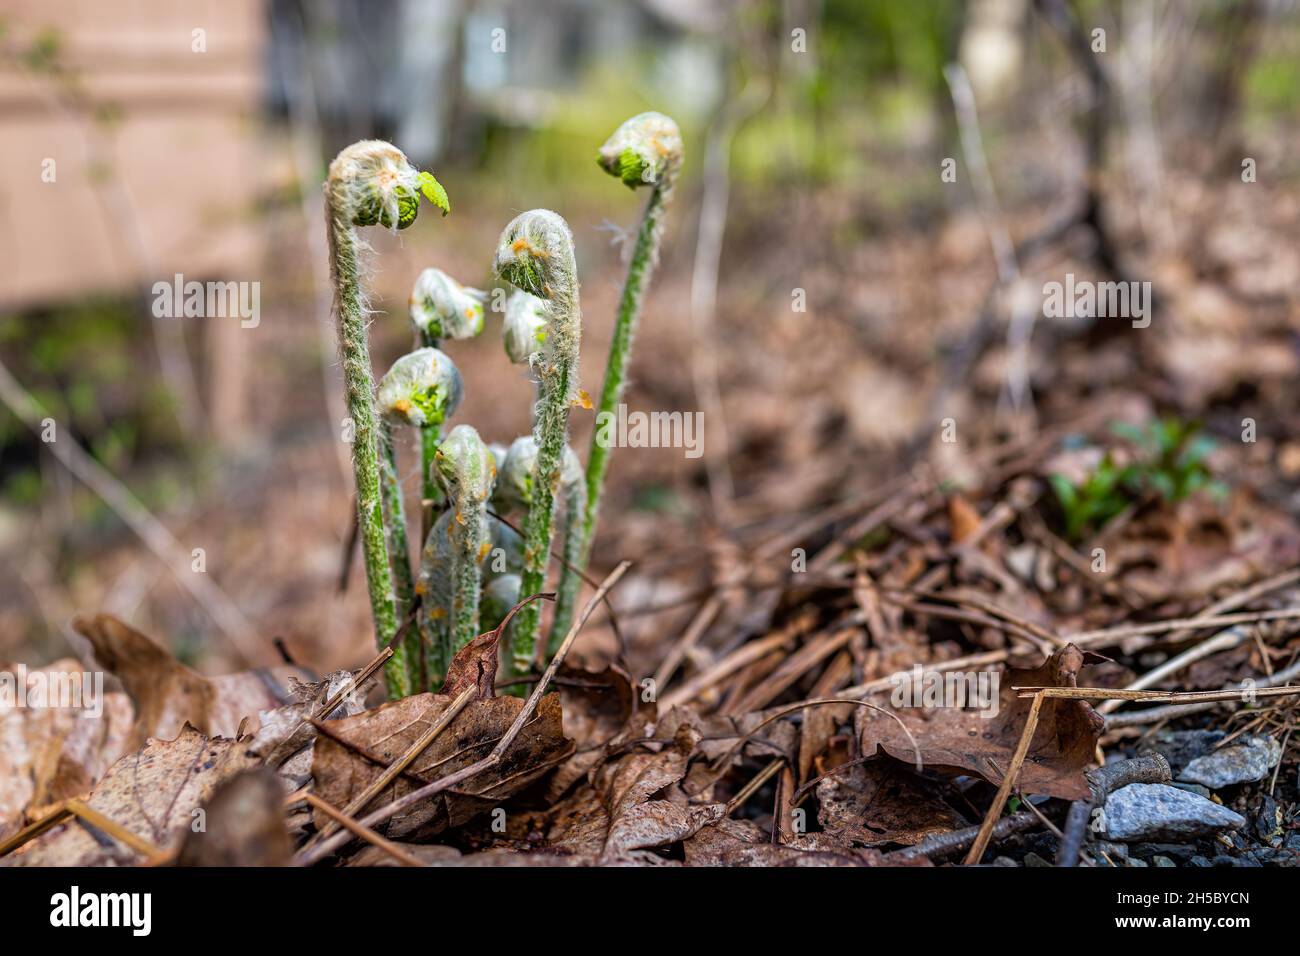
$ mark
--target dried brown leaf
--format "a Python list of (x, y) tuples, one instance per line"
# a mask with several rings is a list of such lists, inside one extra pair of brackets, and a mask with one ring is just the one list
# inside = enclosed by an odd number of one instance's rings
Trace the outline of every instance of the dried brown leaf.
[[(387, 825), (386, 835), (393, 839), (435, 834), (462, 824), (496, 806), (544, 774), (571, 751), (573, 744), (563, 736), (560, 697), (554, 692), (541, 698), (537, 711), (496, 766), (467, 782), (463, 787), (438, 794), (431, 800), (397, 813)], [(409, 773), (426, 781), (457, 771), (485, 757), (516, 718), (525, 701), (510, 696), (471, 701), (408, 767)], [(427, 693), (404, 698), (354, 716), (329, 722), (337, 736), (391, 764), (428, 731), (452, 700), (447, 695)], [(335, 807), (345, 807), (383, 773), (383, 768), (351, 747), (323, 735), (316, 740), (312, 771), (317, 795)], [(411, 791), (415, 785), (405, 773), (369, 803), (367, 813)], [(325, 825), (325, 817), (317, 815), (317, 827)]]
[[(1016, 695), (1013, 686), (1077, 686), (1077, 673), (1091, 657), (1072, 645), (1066, 645), (1033, 670), (1007, 670), (999, 685), (999, 709), (994, 717), (982, 717), (979, 711), (954, 707), (922, 708), (898, 708), (893, 711), (917, 739), (925, 767), (978, 774), (993, 784), (999, 784), (1020, 739), (1031, 702)], [(1084, 700), (1049, 699), (1043, 703), (1038, 728), (1018, 779), (1022, 791), (1073, 800), (1086, 798), (1091, 794), (1083, 774), (1091, 762), (1105, 720)], [(855, 717), (864, 757), (880, 751), (911, 764), (918, 755), (897, 722), (876, 711), (860, 707)]]
[[(248, 751), (247, 741), (208, 737), (187, 724), (174, 740), (149, 739), (142, 749), (119, 759), (88, 796), (86, 804), (136, 836), (163, 850), (173, 847), (192, 828), (196, 811), (223, 781), (256, 764), (256, 758)], [(59, 825), (0, 862), (22, 866), (87, 866), (132, 864), (140, 861), (139, 853), (75, 820)]]

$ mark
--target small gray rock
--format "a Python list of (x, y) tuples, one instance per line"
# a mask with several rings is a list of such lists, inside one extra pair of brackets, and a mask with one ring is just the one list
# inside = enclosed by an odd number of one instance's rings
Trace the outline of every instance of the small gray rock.
[(1211, 795), (1211, 790), (1207, 787), (1194, 783), (1188, 783), (1180, 781), (1175, 781), (1170, 784), (1177, 788), (1203, 797), (1208, 799)]
[(1104, 830), (1107, 839), (1131, 842), (1169, 840), (1189, 840), (1225, 828), (1236, 828), (1247, 824), (1244, 817), (1205, 798), (1168, 785), (1135, 783), (1119, 789), (1108, 797), (1104, 809)]
[(1233, 744), (1189, 762), (1179, 775), (1181, 781), (1201, 784), (1212, 789), (1218, 789), (1236, 784), (1259, 781), (1267, 776), (1280, 759), (1281, 746), (1273, 737), (1256, 735), (1244, 738)]
[(1152, 858), (1152, 861), (1157, 868), (1176, 868), (1177, 864), (1173, 860), (1166, 856), (1162, 855), (1157, 855)]
[(1198, 730), (1176, 731), (1165, 729), (1156, 733), (1150, 742), (1140, 748), (1140, 752), (1158, 752), (1164, 754), (1176, 776), (1191, 761), (1212, 752), (1215, 745), (1227, 735), (1221, 730)]

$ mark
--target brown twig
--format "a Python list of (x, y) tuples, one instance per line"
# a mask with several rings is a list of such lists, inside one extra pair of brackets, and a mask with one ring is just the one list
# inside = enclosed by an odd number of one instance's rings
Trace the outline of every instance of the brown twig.
[(343, 828), (353, 835), (370, 843), (406, 866), (423, 867), (424, 863), (397, 845), (351, 817), (343, 813), (316, 795), (309, 793), (303, 797), (311, 806), (321, 811), (339, 826)]
[(1025, 726), (1015, 752), (977, 836), (964, 861), (966, 865), (978, 864), (986, 849), (992, 836), (992, 831), (1000, 816), (1017, 778), (1032, 741), (1045, 695), (1041, 692), (1035, 695), (1026, 720)]

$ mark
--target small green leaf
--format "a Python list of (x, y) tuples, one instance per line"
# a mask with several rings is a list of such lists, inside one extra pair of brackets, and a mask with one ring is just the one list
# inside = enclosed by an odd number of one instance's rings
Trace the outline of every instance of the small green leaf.
[(449, 214), (451, 208), (448, 196), (445, 189), (432, 174), (423, 170), (419, 175), (420, 188), (425, 198), (442, 211), (444, 217)]

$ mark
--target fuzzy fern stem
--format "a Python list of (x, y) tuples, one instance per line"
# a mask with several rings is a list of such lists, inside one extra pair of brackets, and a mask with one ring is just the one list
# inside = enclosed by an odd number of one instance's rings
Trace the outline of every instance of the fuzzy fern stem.
[[(425, 268), (416, 280), (409, 298), (409, 314), (420, 347), (439, 348), (443, 338), (461, 339), (478, 335), (483, 330), (485, 293), (462, 285), (439, 268)], [(427, 537), (432, 525), (432, 516), (442, 503), (441, 489), (433, 473), (434, 459), (442, 434), (442, 423), (430, 423), (420, 427), (421, 477), (421, 496), (426, 505), (422, 508), (421, 539)]]
[[(554, 531), (554, 512), (560, 480), (571, 404), (577, 395), (581, 325), (579, 293), (572, 233), (563, 218), (548, 210), (535, 210), (518, 215), (503, 231), (495, 256), (496, 275), (547, 303), (547, 323), (544, 347), (534, 362), (539, 394), (533, 432), (538, 450), (533, 473), (532, 499), (524, 524), (524, 560), (520, 593), (525, 598), (543, 590)], [(540, 606), (533, 601), (516, 615), (511, 643), (512, 667), (520, 674), (530, 668), (540, 629)]]
[[(400, 486), (397, 480), (396, 459), (391, 436), (392, 426), (411, 426), (422, 435), (431, 430), (438, 430), (459, 405), (464, 394), (461, 375), (449, 357), (436, 348), (421, 348), (399, 358), (380, 381), (377, 392), (385, 438), (385, 503), (391, 523), (389, 540), (399, 606), (404, 619), (419, 592), (412, 582)], [(430, 685), (429, 650), (437, 642), (423, 625), (425, 618), (421, 616), (421, 625), (413, 629), (404, 643), (414, 687), (422, 690)]]
[[(480, 604), (483, 581), (482, 564), (492, 548), (487, 506), (496, 478), (495, 458), (473, 427), (459, 424), (442, 441), (435, 457), (435, 470), (442, 489), (452, 506), (444, 530), (450, 546), (450, 589), (445, 628), (441, 629), (447, 643), (438, 656), (439, 663), (444, 669), (456, 652), (480, 634)], [(432, 533), (439, 534), (444, 525), (441, 521)], [(435, 572), (445, 574), (445, 567)]]
[[(352, 423), (353, 456), (360, 535), (377, 643), (381, 648), (390, 642), (398, 628), (397, 603), (389, 560), (381, 486), (381, 451), (366, 326), (367, 308), (360, 272), (358, 227), (378, 224), (393, 229), (406, 228), (417, 219), (421, 192), (446, 213), (449, 209), (445, 192), (430, 174), (415, 171), (401, 151), (387, 142), (369, 140), (355, 143), (340, 152), (330, 165), (324, 188), (331, 271), (347, 402)], [(396, 647), (384, 670), (390, 697), (410, 693), (409, 667), (404, 647)]]
[(566, 557), (567, 564), (561, 574), (553, 631), (563, 636), (569, 626), (596, 529), (602, 490), (612, 449), (605, 430), (598, 426), (615, 416), (624, 393), (635, 333), (648, 287), (657, 263), (665, 216), (679, 175), (683, 154), (682, 138), (675, 122), (662, 114), (650, 112), (629, 119), (607, 140), (598, 153), (598, 164), (633, 190), (645, 184), (651, 187), (638, 232), (619, 304), (591, 444), (589, 449), (586, 476), (585, 514), (579, 531), (575, 529), (574, 557)]

